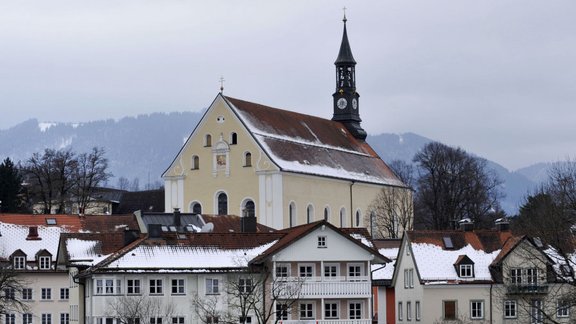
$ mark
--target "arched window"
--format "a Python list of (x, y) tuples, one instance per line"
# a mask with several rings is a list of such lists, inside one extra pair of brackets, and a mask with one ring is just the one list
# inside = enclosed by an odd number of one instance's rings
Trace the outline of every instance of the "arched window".
[(198, 202), (194, 202), (191, 204), (190, 211), (194, 214), (201, 214), (202, 212), (202, 208), (200, 203)]
[(250, 152), (246, 152), (244, 158), (244, 166), (248, 167), (252, 166), (252, 161), (251, 154)]
[(255, 217), (255, 204), (252, 200), (248, 200), (244, 203), (243, 210), (244, 208), (244, 212), (243, 216), (246, 217)]
[(329, 208), (327, 207), (325, 207), (324, 212), (324, 220), (327, 221), (329, 220)]
[(357, 210), (356, 214), (355, 225), (357, 227), (361, 226), (360, 225), (361, 215), (360, 210)]
[(237, 143), (237, 133), (233, 132), (231, 134), (231, 145), (236, 145)]
[(296, 223), (296, 207), (294, 202), (291, 202), (289, 205), (289, 227), (293, 227)]
[(199, 157), (196, 155), (195, 154), (192, 158), (192, 169), (195, 170), (199, 169)]
[(210, 134), (206, 134), (205, 137), (205, 141), (204, 146), (207, 147), (211, 147), (212, 145), (212, 138)]
[(314, 215), (314, 209), (312, 205), (308, 205), (307, 210), (307, 223), (311, 223), (313, 221)]
[(220, 194), (219, 192), (217, 199), (218, 215), (227, 215), (228, 213), (228, 199), (226, 193), (221, 192)]
[(345, 208), (341, 208), (340, 211), (340, 227), (346, 227), (346, 212)]

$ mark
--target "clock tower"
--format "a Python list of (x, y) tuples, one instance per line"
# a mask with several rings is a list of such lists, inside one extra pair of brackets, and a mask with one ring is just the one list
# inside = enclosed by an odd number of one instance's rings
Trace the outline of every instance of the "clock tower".
[(342, 40), (338, 56), (335, 62), (336, 70), (336, 91), (333, 95), (333, 109), (334, 111), (332, 120), (342, 122), (353, 135), (353, 136), (361, 140), (365, 139), (367, 135), (366, 131), (360, 126), (361, 119), (359, 113), (359, 95), (356, 91), (355, 69), (356, 61), (354, 60), (347, 36), (346, 24), (347, 20), (345, 14), (343, 20), (344, 26)]

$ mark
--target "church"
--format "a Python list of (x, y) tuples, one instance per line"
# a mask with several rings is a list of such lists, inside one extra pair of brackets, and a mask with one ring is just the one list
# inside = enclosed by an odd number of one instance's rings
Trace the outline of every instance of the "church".
[(356, 90), (355, 61), (349, 44), (344, 16), (343, 36), (336, 62), (336, 88), (333, 94), (333, 115), (331, 120), (271, 107), (218, 94), (162, 177), (165, 182), (165, 212), (172, 212), (176, 207), (184, 212), (205, 214), (255, 216), (258, 222), (276, 229), (281, 229), (324, 219), (339, 227), (368, 227), (367, 220), (370, 205), (381, 191), (393, 188), (409, 196), (411, 192), (365, 141), (367, 134), (361, 126), (359, 95)]

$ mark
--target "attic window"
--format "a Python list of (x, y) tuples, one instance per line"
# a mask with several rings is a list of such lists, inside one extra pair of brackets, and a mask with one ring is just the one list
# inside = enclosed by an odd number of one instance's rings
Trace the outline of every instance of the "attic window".
[(448, 236), (444, 236), (443, 239), (443, 241), (445, 249), (453, 249), (454, 247), (453, 243), (451, 239), (452, 238)]
[(26, 257), (24, 256), (14, 256), (13, 259), (13, 268), (16, 269), (25, 269), (26, 259)]
[(316, 247), (321, 248), (325, 248), (327, 247), (326, 240), (326, 236), (318, 236), (318, 246)]
[(46, 219), (46, 224), (49, 225), (57, 225), (57, 222), (55, 218), (46, 218), (45, 221)]
[(459, 267), (459, 277), (466, 278), (472, 278), (473, 276), (473, 264), (460, 264)]
[(40, 256), (38, 261), (39, 265), (39, 269), (43, 270), (47, 270), (51, 268), (51, 257), (49, 256)]

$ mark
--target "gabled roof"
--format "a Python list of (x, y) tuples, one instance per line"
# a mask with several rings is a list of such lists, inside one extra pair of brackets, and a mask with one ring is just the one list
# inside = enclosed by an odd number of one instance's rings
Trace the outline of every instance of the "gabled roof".
[[(414, 259), (421, 282), (428, 284), (440, 284), (486, 283), (494, 282), (490, 271), (490, 266), (497, 257), (512, 235), (509, 231), (482, 230), (478, 231), (408, 231), (405, 237), (410, 244), (411, 255)], [(460, 278), (454, 266), (458, 262), (467, 258), (474, 263), (474, 278)], [(450, 247), (445, 246), (446, 238), (452, 243)]]
[(270, 159), (283, 171), (336, 178), (371, 183), (405, 187), (394, 173), (366, 142), (356, 139), (342, 123), (330, 120), (266, 106), (237, 99), (223, 96), (225, 100)]

